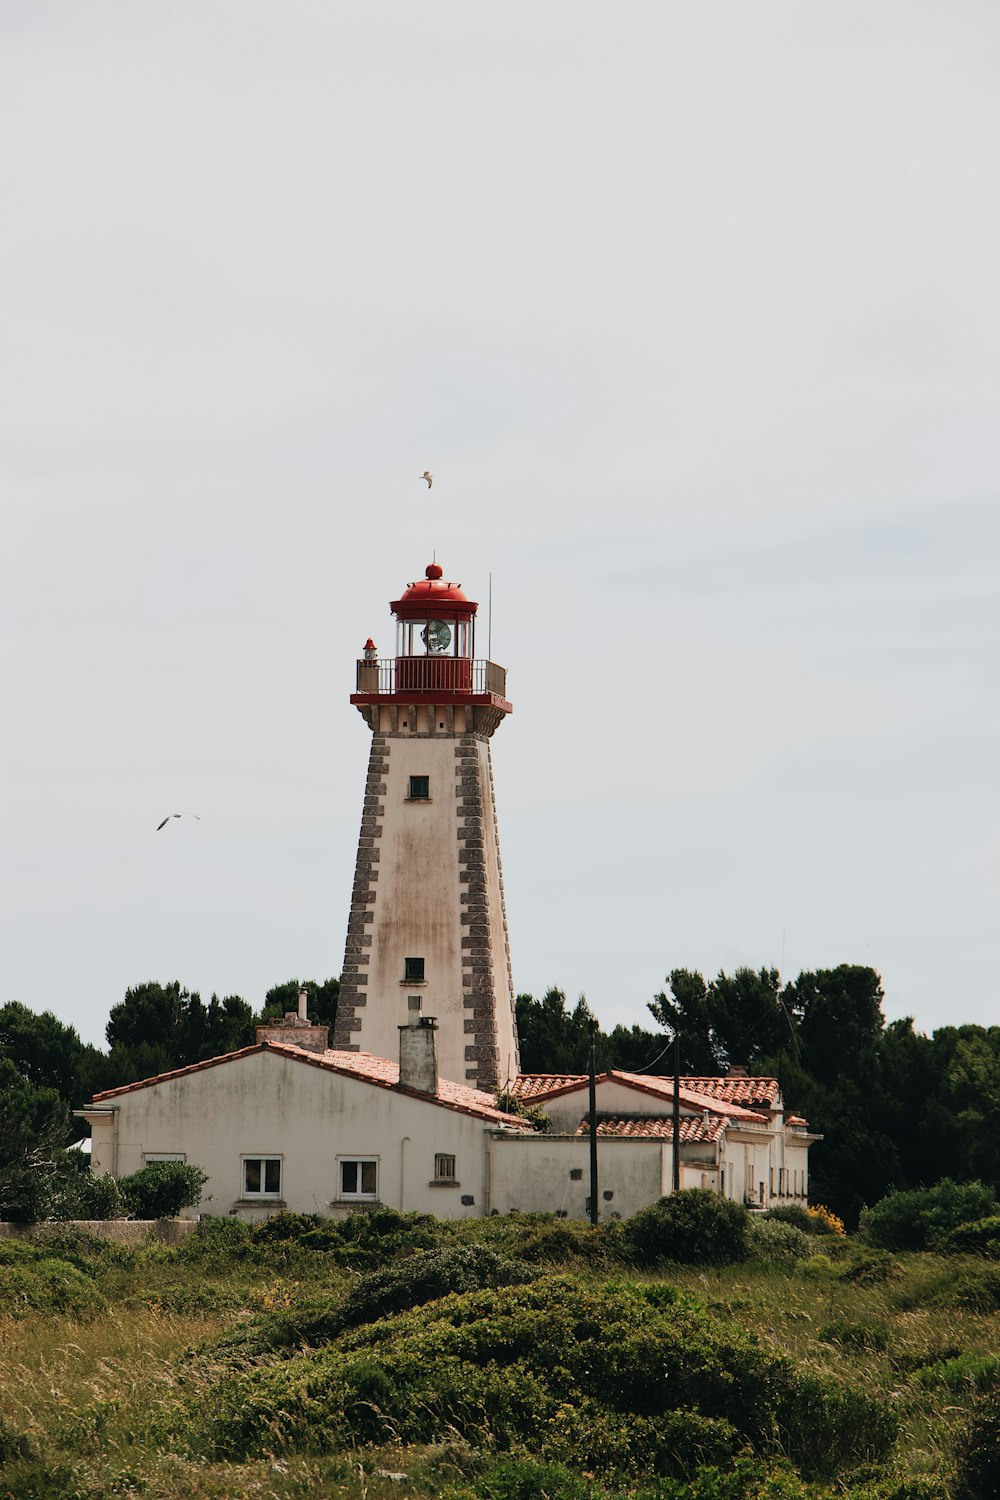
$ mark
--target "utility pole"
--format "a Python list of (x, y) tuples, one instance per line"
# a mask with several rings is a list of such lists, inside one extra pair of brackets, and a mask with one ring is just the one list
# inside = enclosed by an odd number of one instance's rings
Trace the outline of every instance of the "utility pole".
[(597, 1226), (599, 1217), (598, 1202), (597, 1126), (596, 1091), (596, 1020), (591, 1019), (590, 1026), (589, 1067), (589, 1121), (590, 1167), (590, 1220), (592, 1225)]
[(673, 1068), (674, 1080), (672, 1114), (673, 1157), (672, 1164), (672, 1189), (676, 1194), (680, 1187), (680, 1103), (679, 1099), (680, 1077), (680, 1041), (679, 1032), (675, 1030), (673, 1040)]

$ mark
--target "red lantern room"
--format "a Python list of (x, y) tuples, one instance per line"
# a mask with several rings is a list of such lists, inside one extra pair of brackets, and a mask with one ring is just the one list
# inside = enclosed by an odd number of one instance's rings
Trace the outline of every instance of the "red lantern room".
[(350, 700), (362, 710), (381, 704), (412, 702), (484, 705), (508, 714), (512, 707), (506, 700), (505, 670), (492, 662), (475, 659), (475, 624), (478, 604), (467, 597), (459, 584), (445, 580), (441, 566), (434, 562), (426, 567), (424, 578), (409, 584), (400, 597), (389, 605), (396, 622), (395, 656), (389, 659), (378, 658), (370, 639), (358, 664), (357, 691)]
[(468, 599), (459, 585), (444, 580), (442, 567), (433, 562), (425, 571), (425, 578), (409, 585), (403, 595), (390, 606), (396, 620), (396, 691), (437, 692), (441, 690), (467, 692), (471, 691), (476, 603)]

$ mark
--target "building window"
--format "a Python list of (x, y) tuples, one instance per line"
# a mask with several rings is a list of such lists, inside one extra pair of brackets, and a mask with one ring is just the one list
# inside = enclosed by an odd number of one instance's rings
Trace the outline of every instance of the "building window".
[(456, 1181), (456, 1158), (453, 1154), (437, 1153), (434, 1159), (434, 1181), (439, 1182), (447, 1182), (452, 1183)]
[(363, 1199), (375, 1199), (377, 1195), (377, 1159), (341, 1159), (340, 1164), (340, 1198)]
[(281, 1190), (281, 1175), (282, 1161), (280, 1157), (244, 1157), (243, 1162), (243, 1197), (279, 1197)]
[(423, 957), (404, 957), (404, 983), (425, 983), (425, 961)]
[(429, 775), (410, 775), (409, 780), (409, 787), (408, 800), (415, 801), (424, 801), (429, 800)]

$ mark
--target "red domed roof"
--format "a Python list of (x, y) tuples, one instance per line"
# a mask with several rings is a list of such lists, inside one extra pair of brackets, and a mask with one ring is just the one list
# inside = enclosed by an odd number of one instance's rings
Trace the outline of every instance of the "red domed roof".
[(401, 618), (472, 617), (477, 612), (478, 604), (468, 599), (459, 584), (445, 581), (440, 565), (433, 563), (427, 566), (424, 579), (409, 584), (400, 599), (391, 602), (390, 608), (395, 615)]

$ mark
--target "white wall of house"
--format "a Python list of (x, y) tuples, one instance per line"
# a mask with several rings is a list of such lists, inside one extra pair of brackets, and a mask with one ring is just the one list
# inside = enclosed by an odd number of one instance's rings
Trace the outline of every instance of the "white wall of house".
[[(497, 1128), (492, 1123), (426, 1100), (339, 1074), (264, 1050), (124, 1093), (87, 1112), (94, 1126), (93, 1171), (121, 1176), (140, 1169), (151, 1155), (176, 1155), (202, 1167), (209, 1175), (202, 1200), (192, 1211), (255, 1218), (282, 1208), (330, 1215), (375, 1202), (450, 1218), (481, 1215), (485, 1210), (487, 1152), (484, 1136)], [(244, 1162), (279, 1160), (280, 1191), (247, 1193)], [(363, 1193), (360, 1171), (357, 1197), (343, 1194), (340, 1162), (375, 1163), (375, 1192)], [(454, 1157), (454, 1178), (435, 1176), (438, 1156)]]
[[(491, 1138), (490, 1201), (496, 1212), (553, 1212), (574, 1219), (587, 1219), (590, 1188), (590, 1154), (588, 1137), (549, 1135), (520, 1137), (508, 1136)], [(598, 1137), (598, 1206), (600, 1219), (626, 1218), (672, 1191), (672, 1147), (669, 1141), (647, 1138)], [(700, 1143), (682, 1147), (680, 1187), (717, 1189), (719, 1175), (713, 1146)]]

